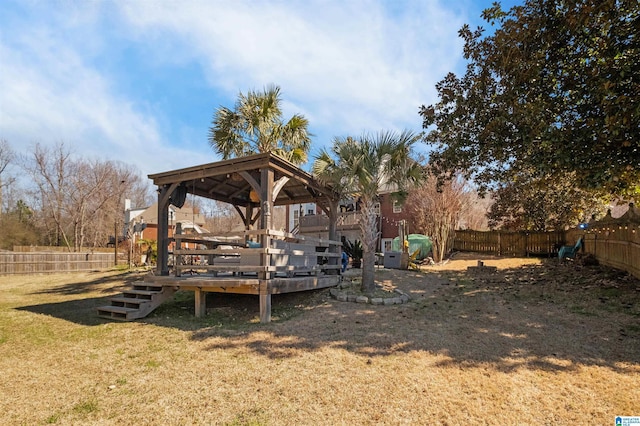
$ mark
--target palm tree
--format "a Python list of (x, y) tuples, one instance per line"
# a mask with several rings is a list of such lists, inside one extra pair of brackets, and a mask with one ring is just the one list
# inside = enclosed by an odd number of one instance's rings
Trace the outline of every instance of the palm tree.
[(234, 110), (221, 106), (215, 113), (209, 133), (209, 142), (212, 148), (226, 159), (260, 153), (270, 152), (290, 161), (295, 164), (301, 164), (307, 161), (307, 156), (310, 146), (310, 139), (312, 135), (308, 133), (308, 120), (300, 114), (295, 114), (285, 124), (282, 118), (280, 91), (279, 86), (271, 85), (262, 92), (249, 91), (246, 96), (240, 92)]
[(330, 153), (326, 150), (322, 150), (315, 160), (312, 169), (313, 173), (320, 182), (332, 185), (341, 196), (359, 198), (361, 209), (359, 223), (363, 248), (362, 289), (364, 293), (371, 294), (375, 289), (374, 277), (375, 253), (378, 237), (377, 222), (375, 206), (380, 191), (393, 185), (400, 194), (406, 193), (406, 189), (422, 180), (423, 169), (412, 157), (412, 149), (419, 136), (412, 132), (406, 131), (399, 133), (386, 131), (373, 135), (364, 135), (358, 140), (349, 137), (343, 138), (335, 138)]

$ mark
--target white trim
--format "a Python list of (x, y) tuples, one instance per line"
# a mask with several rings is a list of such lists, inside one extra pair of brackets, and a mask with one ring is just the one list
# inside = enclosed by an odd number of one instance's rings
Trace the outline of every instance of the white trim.
[(392, 244), (393, 238), (382, 238), (381, 241), (381, 252), (384, 253), (388, 251), (392, 251)]

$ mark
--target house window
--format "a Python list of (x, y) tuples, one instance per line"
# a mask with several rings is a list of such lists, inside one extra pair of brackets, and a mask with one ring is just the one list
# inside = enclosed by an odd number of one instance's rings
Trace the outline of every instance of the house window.
[(299, 218), (300, 214), (299, 210), (295, 209), (297, 210), (293, 210), (293, 226), (294, 228), (298, 227), (299, 223)]
[(402, 213), (402, 206), (398, 201), (394, 200), (393, 203), (393, 213), (397, 214), (398, 213)]
[(392, 251), (392, 242), (393, 240), (389, 238), (383, 238), (385, 239), (381, 239), (381, 249), (383, 253)]
[(379, 202), (374, 204), (374, 208), (373, 208), (376, 215), (379, 216), (380, 216), (380, 204)]
[(314, 210), (312, 209), (307, 209), (307, 215), (314, 215)]

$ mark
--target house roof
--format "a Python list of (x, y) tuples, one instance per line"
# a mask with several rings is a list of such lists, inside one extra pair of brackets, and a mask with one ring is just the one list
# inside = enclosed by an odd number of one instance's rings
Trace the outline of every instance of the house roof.
[(232, 204), (238, 206), (246, 206), (250, 204), (252, 187), (243, 176), (250, 175), (255, 181), (260, 182), (261, 169), (270, 168), (274, 170), (274, 182), (278, 182), (283, 177), (289, 178), (281, 180), (285, 183), (274, 201), (274, 205), (284, 205), (309, 202), (317, 202), (319, 198), (325, 197), (338, 198), (331, 187), (320, 184), (313, 176), (289, 162), (270, 153), (264, 153), (255, 155), (230, 159), (171, 171), (148, 175), (157, 186), (162, 186), (180, 183), (186, 188), (187, 193)]
[[(195, 222), (196, 225), (203, 226), (205, 225), (205, 220), (203, 214), (195, 214), (192, 207), (185, 207), (179, 208), (172, 206), (169, 208), (174, 212), (174, 216), (170, 219), (174, 222), (189, 223)], [(141, 218), (147, 224), (158, 224), (158, 202), (147, 208), (140, 214), (137, 217)]]

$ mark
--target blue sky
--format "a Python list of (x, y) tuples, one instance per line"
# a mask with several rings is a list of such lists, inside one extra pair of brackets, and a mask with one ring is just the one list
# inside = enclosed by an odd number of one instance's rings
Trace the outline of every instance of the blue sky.
[[(306, 0), (297, 1), (113, 0), (0, 0), (0, 138), (7, 140), (16, 152), (27, 152), (35, 142), (48, 146), (63, 141), (76, 155), (91, 159), (120, 160), (136, 166), (144, 175), (219, 160), (206, 141), (214, 110), (222, 105), (232, 107), (239, 93), (277, 83), (282, 89), (285, 118), (300, 112), (309, 119), (313, 140), (312, 156), (336, 136), (356, 135), (383, 130), (422, 130), (418, 106), (435, 102), (435, 85), (448, 71), (463, 72), (462, 43), (456, 34), (463, 24), (482, 25), (479, 12), (492, 4), (489, 0), (324, 1)], [(513, 0), (502, 3), (505, 8), (520, 2)]]

